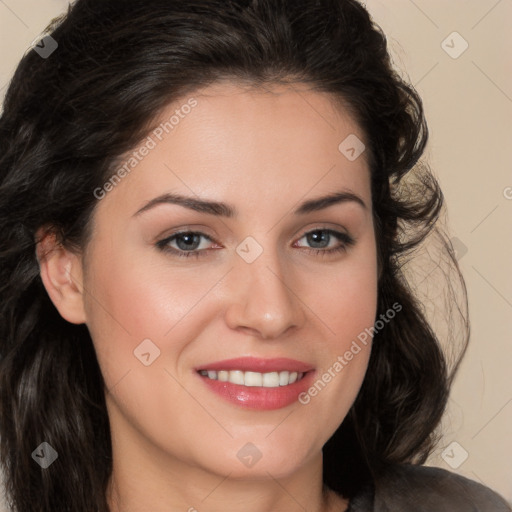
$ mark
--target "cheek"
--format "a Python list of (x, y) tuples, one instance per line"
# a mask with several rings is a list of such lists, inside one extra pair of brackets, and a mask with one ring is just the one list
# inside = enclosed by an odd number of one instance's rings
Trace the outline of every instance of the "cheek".
[(322, 365), (318, 369), (314, 384), (299, 401), (304, 405), (311, 404), (315, 409), (315, 413), (331, 419), (333, 427), (340, 423), (355, 399), (365, 375), (371, 350), (372, 338), (377, 308), (377, 270), (375, 246), (373, 241), (368, 240), (359, 252), (358, 257), (347, 258), (346, 265), (341, 265), (333, 272), (323, 275), (321, 280), (316, 280), (318, 293), (309, 295), (307, 301), (313, 311), (318, 311), (318, 321), (325, 327), (322, 332), (326, 335), (319, 342), (322, 346)]
[(210, 267), (205, 263), (201, 270), (186, 263), (168, 260), (160, 254), (148, 251), (114, 252), (113, 247), (122, 246), (122, 241), (99, 245), (89, 274), (90, 280), (84, 284), (89, 291), (86, 310), (87, 321), (107, 390), (117, 384), (129, 374), (123, 385), (116, 388), (116, 392), (132, 383), (138, 382), (132, 398), (144, 395), (145, 388), (150, 396), (155, 386), (169, 385), (169, 375), (166, 370), (181, 379), (186, 371), (190, 348), (214, 320), (219, 310), (219, 301), (216, 297), (216, 286), (226, 272), (226, 268)]
[(319, 324), (323, 324), (323, 330), (326, 334), (325, 343), (331, 352), (345, 351), (348, 344), (367, 328), (373, 326), (375, 320), (377, 305), (377, 263), (375, 241), (368, 235), (360, 244), (356, 251), (348, 254), (345, 260), (314, 275), (304, 272), (301, 287), (305, 293), (300, 297), (308, 307), (316, 314)]
[(104, 249), (95, 254), (94, 264), (88, 274), (91, 278), (83, 284), (89, 291), (86, 302), (87, 324), (91, 334), (107, 387), (116, 383), (129, 370), (138, 370), (145, 367), (141, 361), (141, 355), (149, 352), (151, 361), (157, 361), (161, 355), (179, 351), (180, 347), (168, 342), (173, 339), (172, 330), (187, 315), (204, 292), (206, 282), (188, 282), (183, 272), (178, 269), (172, 274), (166, 269), (151, 265), (132, 254), (128, 257), (121, 254), (107, 253)]

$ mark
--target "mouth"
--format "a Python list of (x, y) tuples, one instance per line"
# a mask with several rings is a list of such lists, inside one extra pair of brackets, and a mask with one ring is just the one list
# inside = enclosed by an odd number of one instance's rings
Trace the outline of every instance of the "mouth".
[(282, 408), (292, 404), (298, 400), (298, 396), (310, 386), (315, 372), (312, 366), (303, 362), (286, 358), (264, 359), (249, 357), (240, 358), (209, 363), (195, 369), (196, 373), (209, 390), (236, 406), (258, 410), (269, 410)]

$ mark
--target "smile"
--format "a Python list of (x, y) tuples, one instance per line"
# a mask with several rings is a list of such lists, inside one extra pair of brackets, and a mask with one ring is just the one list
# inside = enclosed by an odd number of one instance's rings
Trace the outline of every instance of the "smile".
[(297, 402), (299, 394), (307, 389), (311, 384), (316, 374), (315, 368), (312, 364), (302, 361), (285, 357), (267, 358), (245, 356), (236, 358), (205, 362), (194, 368), (197, 377), (202, 381), (202, 385), (225, 401), (239, 407), (261, 411), (278, 409), (289, 406)]
[(250, 371), (234, 370), (201, 370), (199, 373), (208, 379), (223, 382), (227, 382), (248, 387), (256, 387), (277, 388), (281, 386), (287, 386), (301, 380), (304, 376), (304, 372), (277, 371), (262, 373)]

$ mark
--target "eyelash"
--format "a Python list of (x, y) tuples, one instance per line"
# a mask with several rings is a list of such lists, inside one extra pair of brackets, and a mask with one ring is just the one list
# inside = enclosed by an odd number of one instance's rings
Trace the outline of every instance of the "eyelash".
[[(160, 241), (155, 244), (159, 250), (169, 253), (182, 258), (189, 258), (191, 257), (198, 258), (206, 255), (208, 249), (186, 251), (170, 248), (168, 244), (183, 235), (199, 235), (213, 242), (215, 241), (204, 233), (192, 231), (183, 231), (174, 234)], [(318, 249), (310, 248), (308, 250), (316, 255), (320, 255), (324, 257), (333, 255), (347, 251), (347, 249), (355, 244), (355, 239), (345, 233), (336, 231), (331, 229), (326, 229), (319, 228), (307, 232), (302, 235), (299, 240), (304, 237), (313, 233), (323, 232), (334, 236), (339, 239), (342, 243), (340, 246), (333, 249)]]

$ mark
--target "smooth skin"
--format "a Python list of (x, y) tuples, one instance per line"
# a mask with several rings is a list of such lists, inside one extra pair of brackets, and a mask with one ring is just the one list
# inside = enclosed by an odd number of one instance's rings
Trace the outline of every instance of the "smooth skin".
[[(113, 512), (227, 511), (262, 512), (344, 511), (348, 502), (322, 485), (322, 447), (345, 418), (363, 382), (372, 344), (367, 344), (306, 406), (298, 402), (279, 410), (257, 411), (240, 407), (211, 392), (194, 369), (200, 364), (249, 355), (262, 358), (286, 357), (310, 363), (319, 379), (348, 349), (359, 333), (374, 325), (377, 303), (377, 258), (371, 202), (370, 175), (365, 153), (352, 162), (337, 149), (341, 142), (352, 133), (364, 142), (362, 130), (331, 96), (298, 84), (256, 89), (225, 81), (208, 86), (192, 95), (198, 104), (174, 126), (120, 183), (99, 200), (93, 216), (93, 236), (86, 252), (78, 255), (58, 245), (50, 234), (37, 245), (41, 276), (49, 295), (64, 320), (88, 325), (106, 385), (106, 397), (112, 435), (114, 466), (108, 497)], [(166, 192), (226, 203), (236, 209), (236, 215), (230, 218), (192, 210), (176, 204), (161, 204), (135, 215), (145, 204)], [(294, 214), (300, 203), (337, 192), (349, 192), (363, 201), (347, 200), (307, 214)], [(145, 338), (159, 348), (161, 354), (147, 367), (133, 353)], [(264, 250), (251, 264), (244, 260), (235, 250), (249, 236)], [(262, 454), (260, 460), (249, 468), (236, 455), (249, 442)], [(167, 241), (168, 253), (156, 245), (179, 231), (203, 232), (195, 244), (180, 237)], [(167, 107), (155, 125), (166, 120), (187, 101), (188, 97)], [(330, 229), (353, 238), (353, 245), (325, 232)], [(202, 254), (198, 258), (177, 256), (188, 251)], [(324, 251), (340, 247), (341, 251), (328, 254)]]

